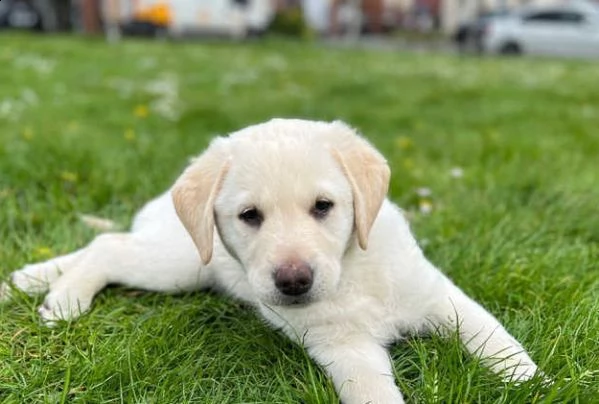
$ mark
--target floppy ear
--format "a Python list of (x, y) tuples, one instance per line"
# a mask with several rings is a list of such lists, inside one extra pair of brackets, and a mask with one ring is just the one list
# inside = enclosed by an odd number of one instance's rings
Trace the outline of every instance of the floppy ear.
[(214, 203), (230, 166), (230, 158), (219, 150), (216, 140), (201, 156), (194, 160), (178, 179), (171, 190), (171, 194), (177, 215), (193, 240), (199, 252), (201, 260), (204, 265), (208, 264), (211, 260), (213, 251), (214, 217)]
[(354, 211), (354, 220), (357, 233), (359, 246), (366, 251), (370, 231), (388, 191), (390, 176), (390, 169), (384, 157), (372, 146), (365, 140), (357, 135), (351, 128), (336, 122), (344, 127), (345, 131), (351, 131), (350, 136), (337, 148), (333, 149), (333, 156), (340, 165), (352, 188)]

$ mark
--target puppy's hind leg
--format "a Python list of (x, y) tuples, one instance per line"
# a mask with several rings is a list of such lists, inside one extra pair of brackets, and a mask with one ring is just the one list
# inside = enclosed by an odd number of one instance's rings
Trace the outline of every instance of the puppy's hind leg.
[(502, 375), (506, 381), (524, 381), (533, 377), (537, 371), (537, 366), (529, 356), (519, 342), (505, 330), (498, 320), (477, 303), (462, 292), (455, 285), (451, 284), (446, 300), (442, 302), (436, 315), (440, 321), (441, 325), (455, 329), (457, 327), (461, 340), (469, 352), (482, 358), (484, 363), (488, 365), (493, 371)]
[(208, 283), (206, 271), (200, 271), (199, 259), (194, 248), (180, 248), (179, 240), (157, 240), (145, 238), (138, 233), (108, 233), (99, 236), (85, 248), (73, 267), (51, 284), (49, 292), (39, 310), (40, 315), (46, 322), (51, 323), (61, 319), (67, 320), (76, 318), (90, 308), (93, 297), (108, 284), (121, 284), (131, 287), (149, 290), (172, 292), (195, 289)]

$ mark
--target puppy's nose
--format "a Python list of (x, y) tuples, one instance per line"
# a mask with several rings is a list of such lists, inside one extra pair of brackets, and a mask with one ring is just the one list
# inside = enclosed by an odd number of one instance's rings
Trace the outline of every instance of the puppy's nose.
[(274, 280), (276, 288), (283, 294), (291, 296), (299, 296), (309, 291), (313, 283), (313, 270), (307, 263), (300, 261), (291, 261), (276, 268), (274, 275)]

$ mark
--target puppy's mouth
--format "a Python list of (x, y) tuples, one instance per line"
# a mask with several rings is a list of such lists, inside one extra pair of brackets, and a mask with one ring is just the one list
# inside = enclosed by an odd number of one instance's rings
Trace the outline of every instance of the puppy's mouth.
[(288, 296), (281, 294), (277, 295), (273, 300), (271, 304), (278, 306), (283, 306), (291, 308), (299, 308), (304, 307), (314, 302), (315, 299), (308, 293), (307, 294), (296, 296)]

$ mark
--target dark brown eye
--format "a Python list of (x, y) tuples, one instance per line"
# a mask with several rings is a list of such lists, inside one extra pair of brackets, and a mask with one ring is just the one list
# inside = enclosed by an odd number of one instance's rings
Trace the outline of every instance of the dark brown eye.
[(328, 200), (324, 199), (320, 199), (315, 202), (315, 203), (313, 207), (310, 212), (312, 216), (318, 219), (322, 219), (327, 216), (327, 215), (333, 207), (334, 203)]
[(254, 208), (247, 208), (239, 214), (238, 218), (245, 223), (250, 226), (255, 227), (259, 227), (263, 221), (263, 215), (258, 209)]

